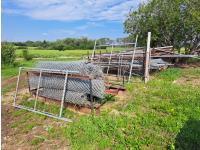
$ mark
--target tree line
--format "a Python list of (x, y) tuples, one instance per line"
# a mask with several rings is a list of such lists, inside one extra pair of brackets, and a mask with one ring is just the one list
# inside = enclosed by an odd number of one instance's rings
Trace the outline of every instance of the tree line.
[[(32, 59), (32, 57), (33, 56), (29, 55), (28, 47), (34, 47), (37, 49), (42, 49), (57, 50), (61, 51), (68, 50), (73, 50), (77, 49), (84, 50), (93, 49), (95, 42), (95, 40), (91, 40), (87, 38), (83, 37), (84, 38), (66, 38), (61, 40), (51, 41), (45, 41), (47, 40), (41, 41), (36, 41), (16, 42), (9, 42), (5, 41), (1, 43), (1, 52), (2, 60), (1, 64), (4, 65), (13, 65), (16, 57), (15, 53), (16, 49), (22, 49), (22, 53), (25, 60), (27, 60), (27, 61)], [(115, 42), (109, 38), (101, 38), (96, 40), (97, 44), (109, 44)], [(117, 38), (116, 41), (119, 42), (127, 42), (128, 38)], [(105, 49), (107, 47), (105, 46), (103, 47), (101, 47), (101, 49)]]
[(157, 46), (163, 46), (172, 45), (179, 50), (184, 47), (186, 53), (191, 53), (200, 46), (200, 1), (198, 0), (150, 0), (146, 3), (142, 3), (137, 10), (131, 11), (128, 15), (124, 23), (125, 32), (129, 34), (129, 38), (134, 39), (137, 34), (139, 35), (138, 43), (145, 46), (147, 36), (147, 32), (152, 32), (151, 45), (152, 47)]
[[(29, 47), (36, 47), (39, 49), (59, 50), (61, 51), (66, 50), (71, 50), (80, 49), (82, 50), (93, 49), (95, 42), (95, 40), (92, 40), (85, 37), (81, 38), (67, 38), (54, 41), (45, 41), (47, 40), (39, 41), (35, 41), (17, 42), (3, 42), (3, 44), (11, 44), (15, 46), (19, 49), (25, 49)], [(100, 44), (108, 44), (113, 42), (114, 41), (109, 38), (99, 38), (101, 39), (97, 39), (97, 43)], [(125, 39), (127, 38), (117, 38), (116, 41), (119, 42), (125, 42)], [(106, 48), (104, 47), (103, 47), (101, 48)]]
[(65, 50), (84, 49), (92, 49), (94, 45), (94, 41), (87, 38), (64, 38), (66, 39), (62, 39), (54, 41), (45, 41), (47, 40), (39, 41), (35, 41), (17, 42), (9, 42), (9, 43), (14, 45), (21, 49), (28, 47), (37, 47), (39, 49), (59, 50), (61, 50), (59, 51)]

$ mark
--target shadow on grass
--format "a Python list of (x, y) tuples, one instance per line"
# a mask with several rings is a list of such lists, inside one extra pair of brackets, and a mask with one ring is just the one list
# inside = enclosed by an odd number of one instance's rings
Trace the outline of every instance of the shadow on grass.
[(200, 120), (189, 119), (185, 124), (178, 134), (176, 138), (175, 145), (175, 149), (182, 150), (200, 150)]

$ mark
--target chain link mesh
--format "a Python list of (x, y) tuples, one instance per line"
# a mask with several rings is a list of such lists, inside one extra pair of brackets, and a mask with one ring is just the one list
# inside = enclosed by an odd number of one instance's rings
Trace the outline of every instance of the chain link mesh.
[[(66, 91), (65, 98), (65, 102), (73, 103), (75, 104), (82, 105), (86, 105), (90, 104), (89, 100), (90, 94), (90, 87), (92, 82), (92, 96), (98, 98), (103, 98), (105, 89), (102, 69), (98, 66), (94, 65), (90, 63), (80, 62), (46, 62), (39, 62), (36, 66), (37, 68), (48, 69), (52, 69), (70, 71), (77, 71), (79, 72), (78, 77), (75, 77), (68, 75)], [(63, 74), (58, 74), (47, 72), (42, 72), (41, 78), (40, 80), (39, 91), (38, 95), (42, 97), (44, 97), (57, 100), (61, 100), (63, 92), (65, 77)], [(36, 92), (38, 84), (39, 78), (39, 72), (33, 71), (29, 73), (29, 81), (28, 79), (30, 91), (35, 92)], [(89, 78), (83, 78), (83, 76), (89, 76), (91, 79), (91, 84)]]

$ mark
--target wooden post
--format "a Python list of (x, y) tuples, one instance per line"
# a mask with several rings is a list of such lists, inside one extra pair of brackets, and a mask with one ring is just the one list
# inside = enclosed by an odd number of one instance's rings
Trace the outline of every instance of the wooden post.
[(144, 79), (145, 83), (147, 83), (149, 79), (149, 73), (150, 59), (150, 44), (151, 36), (151, 32), (148, 32), (147, 45), (146, 54), (145, 59), (145, 63), (144, 67), (145, 67), (144, 75)]

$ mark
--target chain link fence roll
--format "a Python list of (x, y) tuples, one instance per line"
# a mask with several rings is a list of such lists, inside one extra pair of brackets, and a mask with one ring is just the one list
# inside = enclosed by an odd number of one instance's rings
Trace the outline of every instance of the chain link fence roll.
[[(103, 73), (101, 67), (94, 65), (90, 63), (82, 62), (50, 62), (44, 61), (46, 62), (40, 62), (35, 66), (38, 68), (46, 69), (50, 69), (70, 71), (78, 71), (79, 73), (79, 77), (68, 76), (67, 83), (65, 98), (65, 102), (68, 102), (80, 105), (87, 105), (89, 104), (90, 90), (90, 80), (85, 78), (82, 78), (82, 76), (88, 76), (91, 78), (92, 88), (92, 96), (100, 99), (104, 97), (105, 85), (104, 86)], [(44, 97), (57, 100), (61, 100), (62, 98), (63, 90), (64, 86), (65, 76), (60, 74), (56, 74), (48, 72), (43, 72), (41, 76), (40, 83), (39, 87), (40, 87), (38, 95)], [(29, 87), (30, 91), (36, 91), (38, 85), (39, 77), (39, 72), (29, 72)]]

